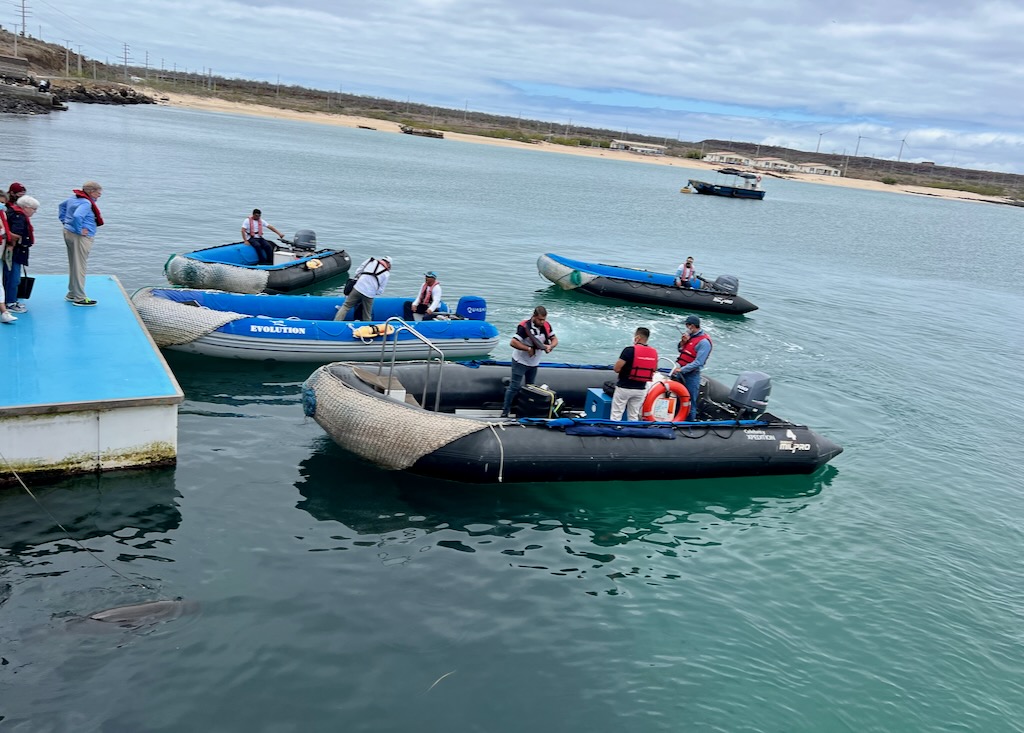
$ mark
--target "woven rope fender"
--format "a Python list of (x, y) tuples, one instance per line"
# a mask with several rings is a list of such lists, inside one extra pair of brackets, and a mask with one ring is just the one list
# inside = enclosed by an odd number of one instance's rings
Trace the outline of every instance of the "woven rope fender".
[(215, 289), (230, 292), (255, 294), (263, 292), (267, 286), (269, 278), (269, 271), (220, 263), (204, 262), (179, 255), (173, 255), (164, 266), (165, 274), (169, 281), (181, 286), (199, 289)]
[(159, 347), (173, 346), (188, 343), (211, 333), (227, 323), (250, 317), (238, 313), (191, 306), (151, 295), (153, 288), (144, 288), (134, 293), (131, 299), (133, 304), (154, 340)]
[(585, 273), (562, 264), (543, 254), (538, 260), (538, 268), (543, 276), (565, 290), (571, 290), (595, 280), (597, 276), (589, 273)]
[(306, 380), (303, 391), (304, 409), (330, 436), (339, 446), (386, 469), (401, 470), (408, 468), (421, 458), (458, 439), (488, 427), (486, 423), (430, 412), (380, 396), (368, 394), (348, 385), (329, 371), (328, 367), (321, 367)]

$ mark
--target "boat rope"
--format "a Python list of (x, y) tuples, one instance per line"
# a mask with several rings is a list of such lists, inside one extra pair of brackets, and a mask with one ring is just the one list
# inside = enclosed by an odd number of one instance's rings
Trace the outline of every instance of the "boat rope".
[(499, 448), (499, 457), (498, 480), (499, 484), (503, 482), (503, 474), (504, 454), (503, 445), (497, 432), (495, 424), (488, 422), (488, 426), (496, 438)]
[(137, 585), (148, 590), (156, 590), (155, 588), (129, 577), (108, 564), (85, 546), (78, 540), (72, 537), (70, 533), (63, 525), (39, 500), (22, 479), (14, 467), (0, 450), (0, 457), (6, 465), (22, 488), (32, 499), (36, 504), (65, 535), (68, 540), (72, 542), (113, 573), (121, 577), (133, 585)]

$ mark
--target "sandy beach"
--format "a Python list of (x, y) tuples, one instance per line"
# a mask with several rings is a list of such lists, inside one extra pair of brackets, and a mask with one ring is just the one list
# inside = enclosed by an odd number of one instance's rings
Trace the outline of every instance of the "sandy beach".
[[(402, 134), (397, 123), (373, 118), (316, 112), (302, 112), (266, 106), (143, 88), (138, 90), (159, 100), (160, 104), (197, 110), (301, 121), (352, 128), (367, 127), (380, 132)], [(714, 170), (722, 165), (691, 159), (639, 155), (629, 152), (600, 148), (574, 147), (543, 142), (529, 143), (445, 131), (445, 138), (464, 142), (555, 153), (678, 167), (684, 171)], [(887, 185), (878, 181), (808, 174), (787, 174), (783, 175), (773, 174), (768, 175), (798, 182), (827, 185), (907, 195), (921, 195), (944, 199), (999, 203), (1010, 203), (1009, 199), (982, 195), (969, 192), (910, 185)], [(680, 186), (684, 185), (690, 173), (680, 173)]]

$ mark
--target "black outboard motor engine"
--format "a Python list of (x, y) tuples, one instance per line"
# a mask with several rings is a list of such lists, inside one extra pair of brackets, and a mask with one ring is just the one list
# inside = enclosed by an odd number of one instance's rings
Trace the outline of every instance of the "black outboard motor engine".
[(730, 392), (728, 398), (729, 404), (737, 409), (737, 419), (755, 419), (765, 412), (771, 390), (771, 377), (763, 372), (753, 371), (748, 371), (740, 374)]
[(732, 275), (719, 275), (713, 283), (713, 289), (732, 295), (738, 295), (739, 281), (737, 277)]
[(315, 251), (317, 247), (317, 241), (315, 231), (307, 229), (302, 229), (296, 231), (292, 241), (292, 246), (294, 250)]

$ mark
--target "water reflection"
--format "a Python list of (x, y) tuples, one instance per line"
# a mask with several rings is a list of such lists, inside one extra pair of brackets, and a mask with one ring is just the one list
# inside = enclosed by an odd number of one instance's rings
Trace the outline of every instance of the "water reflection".
[[(300, 412), (299, 397), (302, 382), (315, 370), (316, 365), (263, 361), (227, 360), (165, 350), (164, 355), (184, 392), (186, 400), (180, 412), (198, 414), (209, 412), (210, 404), (241, 408), (253, 404), (291, 404)], [(217, 410), (218, 415), (225, 414)]]
[(384, 562), (406, 562), (414, 553), (437, 547), (468, 553), (499, 553), (514, 565), (576, 575), (600, 568), (603, 574), (626, 558), (648, 558), (636, 572), (671, 578), (673, 562), (661, 563), (661, 558), (686, 558), (727, 542), (738, 533), (755, 527), (768, 530), (788, 527), (794, 514), (810, 504), (837, 472), (831, 466), (813, 476), (704, 480), (676, 482), (576, 483), (493, 486), (464, 485), (380, 470), (324, 441), (299, 467), (303, 478), (296, 486), (302, 497), (297, 506), (321, 522), (336, 522), (352, 532), (333, 531), (318, 551), (374, 547)]
[[(181, 521), (178, 502), (181, 497), (175, 486), (175, 470), (169, 469), (116, 472), (70, 478), (47, 488), (32, 490), (43, 509), (23, 489), (12, 487), (0, 493), (0, 558), (38, 558), (68, 552), (77, 552), (81, 550), (69, 537), (80, 542), (97, 537), (114, 537), (117, 543), (125, 546), (124, 556), (151, 551), (159, 540), (156, 536), (178, 529)], [(67, 531), (67, 535), (56, 523), (58, 521)]]

